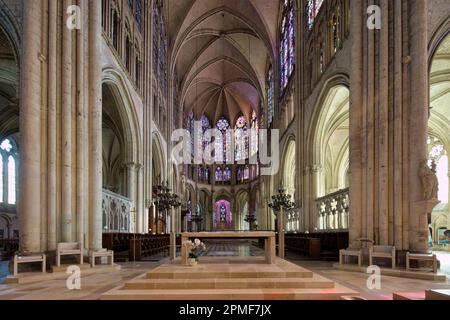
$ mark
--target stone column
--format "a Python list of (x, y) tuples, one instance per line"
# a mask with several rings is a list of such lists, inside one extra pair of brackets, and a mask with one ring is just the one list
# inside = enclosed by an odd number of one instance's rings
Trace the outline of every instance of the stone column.
[(138, 189), (136, 200), (136, 233), (141, 233), (145, 231), (143, 228), (144, 216), (144, 193), (143, 170), (143, 166), (139, 165), (137, 165), (137, 191)]
[(127, 193), (128, 197), (132, 202), (135, 209), (136, 207), (136, 164), (134, 163), (129, 163), (125, 165), (126, 169), (127, 183)]
[(318, 197), (318, 190), (319, 178), (321, 174), (322, 168), (320, 165), (312, 165), (311, 168), (310, 172), (311, 176), (311, 198), (312, 204), (311, 202), (310, 208), (312, 208), (311, 213), (313, 215), (312, 219), (310, 216), (310, 222), (309, 231), (315, 230), (314, 229), (319, 226), (316, 226), (311, 224), (316, 223), (317, 219), (317, 210), (316, 201)]
[(90, 0), (89, 3), (89, 98), (89, 125), (90, 145), (89, 163), (90, 167), (89, 174), (90, 193), (89, 202), (89, 245), (90, 249), (98, 249), (102, 248), (102, 82), (101, 45), (102, 41), (101, 12), (101, 6), (102, 2), (97, 0)]
[(350, 144), (349, 148), (351, 168), (349, 180), (350, 190), (350, 219), (349, 223), (350, 239), (350, 245), (355, 240), (362, 237), (362, 219), (363, 211), (362, 200), (363, 196), (362, 179), (362, 161), (361, 156), (363, 147), (362, 144), (362, 127), (363, 97), (362, 93), (363, 87), (363, 65), (363, 32), (364, 28), (363, 24), (363, 1), (350, 1), (351, 21), (351, 31), (350, 35), (351, 39), (352, 65), (350, 79), (351, 94), (350, 99), (350, 108), (349, 112), (350, 116), (349, 134)]
[[(72, 125), (73, 121), (72, 116), (72, 69), (73, 65), (72, 48), (72, 31), (63, 24), (62, 31), (62, 50), (61, 99), (61, 168), (62, 172), (61, 181), (61, 233), (63, 242), (72, 242), (72, 196), (73, 192), (72, 187)], [(72, 0), (64, 0), (63, 7), (67, 8), (72, 4)]]
[(86, 83), (86, 63), (85, 40), (87, 35), (85, 31), (85, 24), (87, 11), (86, 4), (86, 0), (80, 0), (78, 1), (83, 17), (82, 24), (82, 28), (77, 31), (77, 86), (78, 90), (77, 101), (76, 152), (77, 172), (76, 177), (77, 181), (76, 188), (77, 193), (76, 198), (77, 234), (77, 242), (82, 243), (83, 248), (86, 248), (85, 237), (85, 225), (87, 208), (88, 208), (86, 201), (87, 195), (87, 148), (88, 144), (87, 127), (87, 111), (85, 83)]
[(170, 211), (170, 258), (172, 261), (175, 260), (176, 256), (176, 226), (175, 222), (176, 210), (175, 208), (171, 208)]
[(48, 35), (49, 39), (48, 62), (48, 102), (47, 125), (47, 137), (48, 141), (47, 148), (47, 229), (48, 236), (47, 241), (47, 249), (50, 251), (55, 251), (57, 241), (56, 237), (57, 231), (56, 213), (57, 199), (57, 176), (56, 172), (57, 152), (56, 146), (57, 142), (57, 55), (57, 2), (49, 0), (49, 30)]
[(286, 258), (285, 257), (285, 229), (286, 225), (285, 220), (285, 211), (282, 207), (281, 209), (278, 217), (279, 229), (279, 256), (282, 259)]
[(20, 234), (20, 248), (22, 253), (37, 253), (41, 251), (40, 242), (40, 225), (41, 161), (41, 67), (40, 55), (41, 51), (42, 5), (42, 1), (23, 1), (23, 43), (27, 45), (22, 47), (21, 66), (21, 75), (20, 122), (21, 144), (20, 161), (21, 167), (19, 200), (18, 204), (19, 210)]
[(428, 2), (421, 0), (410, 0), (410, 18), (409, 22), (410, 26), (411, 47), (410, 82), (411, 87), (410, 96), (411, 102), (409, 110), (409, 117), (410, 121), (409, 128), (409, 189), (410, 201), (409, 238), (410, 250), (424, 251), (428, 251), (428, 225), (427, 204), (423, 196), (423, 188), (419, 176), (419, 170), (421, 162), (427, 159), (427, 143), (429, 102), (428, 87), (429, 89), (428, 72)]

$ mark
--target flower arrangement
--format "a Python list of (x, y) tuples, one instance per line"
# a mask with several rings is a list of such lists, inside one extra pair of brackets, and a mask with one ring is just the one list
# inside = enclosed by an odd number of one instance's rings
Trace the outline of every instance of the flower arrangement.
[(206, 245), (198, 239), (193, 240), (195, 241), (187, 241), (183, 244), (186, 245), (189, 253), (189, 259), (193, 259), (197, 261), (200, 254), (206, 250)]

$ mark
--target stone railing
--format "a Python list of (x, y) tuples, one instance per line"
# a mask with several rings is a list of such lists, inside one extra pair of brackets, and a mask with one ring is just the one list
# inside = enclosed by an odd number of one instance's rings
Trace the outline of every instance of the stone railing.
[(286, 232), (291, 233), (299, 232), (303, 230), (303, 220), (302, 218), (300, 209), (293, 209), (286, 212)]
[(134, 228), (134, 220), (131, 214), (132, 202), (131, 200), (127, 198), (107, 190), (103, 190), (102, 208), (103, 228), (103, 233), (128, 233), (133, 232)]
[(344, 189), (339, 191), (318, 199), (316, 200), (317, 216), (317, 230), (347, 230), (349, 222), (349, 189)]

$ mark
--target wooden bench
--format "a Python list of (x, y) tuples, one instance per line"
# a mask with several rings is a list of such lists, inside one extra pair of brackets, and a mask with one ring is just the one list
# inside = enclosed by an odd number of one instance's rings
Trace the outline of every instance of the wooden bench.
[(96, 267), (95, 266), (96, 258), (108, 258), (108, 264), (112, 266), (113, 264), (114, 266), (114, 252), (110, 250), (100, 249), (102, 250), (92, 250), (90, 253), (90, 263), (92, 268)]
[(82, 244), (80, 243), (58, 243), (57, 246), (56, 255), (56, 259), (57, 267), (61, 267), (61, 256), (79, 256), (79, 262), (81, 266), (83, 263), (83, 251)]
[(18, 265), (21, 264), (30, 263), (34, 263), (38, 262), (42, 263), (42, 273), (46, 273), (46, 256), (47, 255), (43, 254), (41, 255), (27, 256), (23, 256), (15, 255), (14, 258), (13, 275), (15, 278), (18, 274)]
[(406, 258), (406, 270), (409, 271), (413, 268), (410, 267), (410, 262), (411, 260), (422, 261), (430, 261), (434, 262), (432, 267), (433, 273), (437, 273), (438, 267), (437, 256), (434, 254), (413, 254), (408, 252)]
[(392, 264), (392, 269), (396, 269), (396, 251), (395, 247), (391, 246), (373, 246), (369, 248), (369, 264), (373, 266), (373, 258), (377, 258), (390, 259)]
[(358, 267), (361, 267), (362, 265), (362, 250), (352, 249), (345, 249), (347, 250), (342, 249), (339, 253), (339, 262), (341, 265), (345, 263), (345, 258), (353, 256), (358, 258)]

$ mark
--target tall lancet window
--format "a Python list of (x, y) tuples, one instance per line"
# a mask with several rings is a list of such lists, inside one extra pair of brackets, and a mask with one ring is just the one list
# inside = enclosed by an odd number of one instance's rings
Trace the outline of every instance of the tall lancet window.
[(142, 16), (143, 8), (142, 0), (136, 0), (135, 3), (134, 14), (136, 22), (138, 26), (139, 31), (142, 32), (143, 28), (143, 20)]
[(0, 203), (5, 203), (9, 205), (15, 205), (16, 203), (17, 187), (16, 189), (17, 173), (17, 150), (11, 139), (6, 139), (1, 142), (0, 147)]
[(274, 82), (273, 71), (272, 67), (271, 67), (268, 72), (267, 79), (267, 126), (269, 128), (273, 127), (272, 126), (274, 115)]
[(235, 127), (235, 161), (240, 161), (244, 160), (248, 158), (249, 144), (248, 124), (244, 116), (238, 117)]
[(280, 79), (281, 89), (280, 94), (284, 94), (284, 92), (289, 82), (290, 78), (293, 73), (295, 65), (295, 9), (293, 0), (284, 0), (283, 9), (283, 13), (281, 25), (280, 40), (281, 38), (280, 49)]
[(307, 0), (306, 9), (306, 21), (308, 29), (310, 30), (313, 26), (316, 18), (319, 13), (324, 1), (325, 0)]
[(250, 139), (251, 143), (250, 149), (251, 147), (251, 155), (252, 157), (258, 153), (259, 147), (259, 127), (257, 114), (254, 110), (252, 116), (251, 131), (251, 135)]
[(112, 9), (111, 26), (111, 31), (110, 29), (111, 35), (111, 37), (113, 45), (117, 52), (118, 50), (119, 52), (119, 46), (120, 26), (120, 22), (119, 15), (116, 9)]
[(229, 163), (233, 160), (230, 156), (231, 144), (231, 135), (228, 131), (231, 127), (229, 122), (226, 118), (222, 118), (217, 122), (216, 127), (220, 132), (220, 136), (218, 137), (216, 136), (215, 154), (216, 162), (221, 163)]
[(153, 46), (152, 50), (153, 54), (152, 61), (153, 68), (153, 72), (156, 76), (158, 73), (158, 65), (159, 67), (158, 59), (159, 53), (160, 23), (159, 24), (160, 18), (160, 8), (157, 3), (157, 1), (156, 0), (154, 5), (152, 19), (152, 24), (153, 32), (152, 36), (153, 42)]

